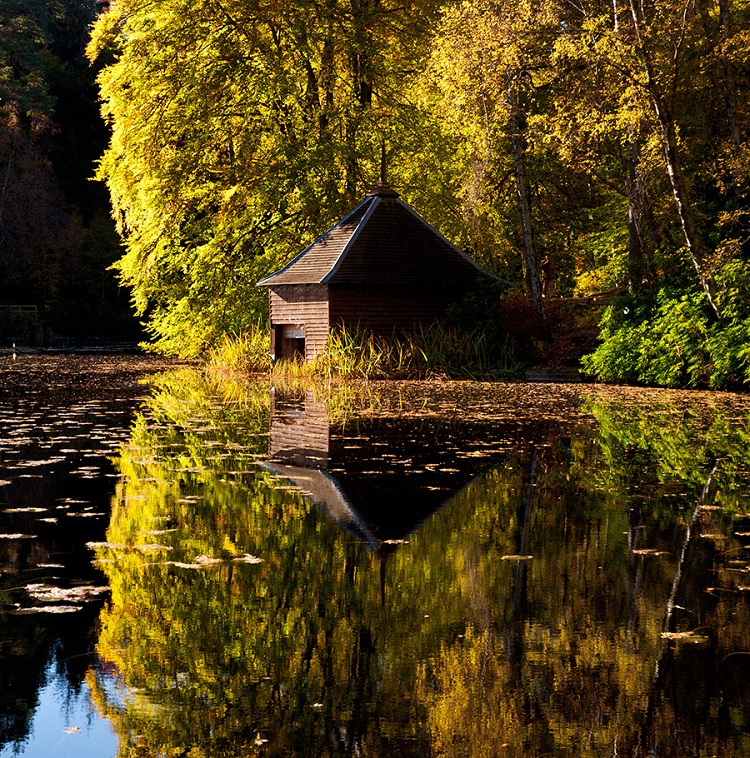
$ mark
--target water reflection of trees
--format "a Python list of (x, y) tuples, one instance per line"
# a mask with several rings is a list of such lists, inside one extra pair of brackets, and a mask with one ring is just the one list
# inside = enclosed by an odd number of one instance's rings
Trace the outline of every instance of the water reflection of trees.
[[(107, 542), (97, 550), (112, 587), (112, 602), (103, 614), (99, 651), (118, 675), (112, 687), (108, 674), (91, 675), (100, 708), (112, 718), (122, 741), (122, 755), (600, 755), (617, 749), (620, 754), (687, 755), (698, 746), (707, 752), (740, 755), (747, 746), (750, 694), (736, 667), (723, 663), (729, 653), (750, 649), (750, 625), (739, 582), (731, 573), (730, 551), (739, 549), (742, 524), (726, 508), (743, 508), (741, 457), (747, 453), (746, 428), (719, 409), (693, 416), (659, 407), (658, 436), (647, 433), (649, 409), (622, 411), (616, 402), (591, 402), (587, 410), (597, 424), (547, 420), (542, 426), (518, 418), (512, 428), (503, 421), (461, 426), (454, 418), (452, 434), (462, 435), (481, 473), (396, 548), (372, 552), (257, 463), (267, 457), (268, 387), (250, 387), (232, 392), (192, 371), (164, 378), (147, 410), (136, 423), (118, 465), (124, 475), (115, 500)], [(680, 559), (686, 562), (671, 627), (675, 632), (700, 627), (708, 640), (692, 643), (662, 639), (667, 605)], [(382, 429), (389, 400), (377, 403), (378, 423), (358, 414), (354, 403), (345, 423), (364, 439), (372, 429)], [(697, 509), (694, 535), (684, 556), (685, 527), (699, 504), (727, 506), (722, 510)], [(719, 456), (725, 462), (705, 496), (705, 480)]]

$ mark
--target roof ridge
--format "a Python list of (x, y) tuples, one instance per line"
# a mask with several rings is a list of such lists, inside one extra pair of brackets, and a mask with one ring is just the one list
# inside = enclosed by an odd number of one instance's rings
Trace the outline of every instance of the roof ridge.
[[(373, 200), (372, 196), (368, 196), (356, 206), (337, 223), (328, 229), (281, 268), (275, 271), (257, 282), (255, 286), (264, 286), (289, 269), (299, 260), (303, 257), (313, 248), (322, 241), (335, 230), (347, 222), (348, 219), (361, 209), (363, 205)], [(369, 214), (365, 212), (351, 235), (355, 235), (361, 227), (362, 220)], [(339, 256), (339, 259), (348, 247), (349, 241)]]
[(319, 283), (324, 284), (330, 280), (342, 264), (351, 248), (356, 241), (361, 231), (366, 225), (380, 201), (378, 195), (370, 195), (365, 202), (370, 201), (371, 205), (365, 212), (356, 227), (346, 244), (327, 273), (319, 279)]

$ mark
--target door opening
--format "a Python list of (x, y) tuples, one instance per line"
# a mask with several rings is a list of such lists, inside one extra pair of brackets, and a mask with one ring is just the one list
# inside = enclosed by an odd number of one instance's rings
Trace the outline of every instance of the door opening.
[(282, 359), (305, 359), (305, 331), (303, 325), (282, 325), (280, 329), (280, 348), (278, 352), (278, 357)]

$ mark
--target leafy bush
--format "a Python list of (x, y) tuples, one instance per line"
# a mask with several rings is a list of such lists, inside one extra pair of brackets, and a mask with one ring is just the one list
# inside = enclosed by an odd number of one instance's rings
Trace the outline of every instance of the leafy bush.
[(698, 290), (679, 292), (665, 288), (658, 291), (653, 302), (626, 297), (607, 308), (602, 318), (599, 347), (582, 361), (583, 370), (601, 381), (616, 382), (634, 382), (670, 387), (696, 387), (707, 386), (717, 389), (728, 386), (750, 385), (750, 263), (736, 260), (726, 264), (716, 277), (718, 292), (717, 300), (722, 319), (718, 321), (712, 317), (705, 294)]

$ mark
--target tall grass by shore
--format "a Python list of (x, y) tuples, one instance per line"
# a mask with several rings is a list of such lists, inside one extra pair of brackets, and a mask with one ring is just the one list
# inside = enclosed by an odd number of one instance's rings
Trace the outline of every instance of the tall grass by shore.
[(267, 330), (258, 330), (239, 335), (229, 335), (210, 353), (209, 362), (214, 368), (251, 373), (271, 372), (280, 376), (367, 379), (425, 379), (429, 378), (488, 379), (513, 378), (521, 373), (522, 365), (515, 355), (513, 344), (507, 339), (503, 341), (482, 330), (468, 331), (435, 323), (407, 334), (385, 337), (358, 330), (332, 329), (326, 349), (315, 361), (306, 364), (302, 359), (280, 361), (272, 365), (270, 358), (270, 338)]

